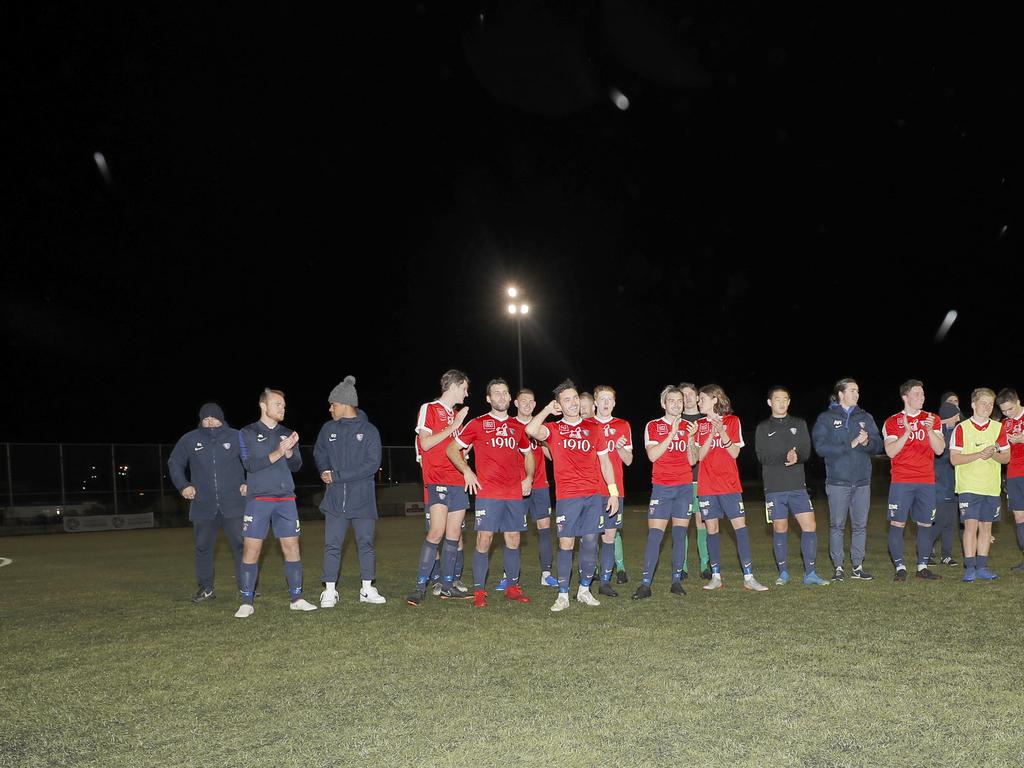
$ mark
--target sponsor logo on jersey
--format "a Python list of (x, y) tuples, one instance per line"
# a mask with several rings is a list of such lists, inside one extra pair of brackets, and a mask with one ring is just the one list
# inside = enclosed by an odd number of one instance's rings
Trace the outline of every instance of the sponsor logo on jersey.
[(501, 437), (505, 437), (509, 436), (509, 432), (508, 425), (503, 423), (496, 428), (495, 432), (495, 436)]
[(486, 430), (492, 430), (495, 426), (495, 422), (491, 419), (487, 419), (483, 421), (483, 428)]

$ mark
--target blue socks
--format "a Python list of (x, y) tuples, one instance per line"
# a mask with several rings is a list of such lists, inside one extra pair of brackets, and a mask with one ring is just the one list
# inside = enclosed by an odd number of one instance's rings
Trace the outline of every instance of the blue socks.
[(964, 557), (964, 563), (965, 569), (976, 569), (976, 557)]
[(977, 567), (980, 569), (987, 568), (988, 560), (988, 555), (983, 556), (979, 554), (976, 558), (977, 562)]
[(611, 577), (615, 569), (615, 543), (614, 540), (610, 543), (601, 541), (601, 577), (600, 579), (602, 583), (610, 583)]
[(917, 563), (920, 570), (920, 566), (927, 567), (927, 563), (931, 552), (934, 541), (933, 530), (933, 526), (924, 527), (918, 525), (917, 534)]
[(521, 567), (521, 558), (519, 548), (513, 549), (506, 547), (503, 550), (503, 557), (505, 574), (509, 581), (510, 585), (516, 585), (519, 583)]
[(489, 552), (481, 552), (474, 550), (472, 561), (472, 570), (474, 585), (475, 589), (483, 590), (485, 586), (489, 564)]
[(903, 560), (904, 550), (904, 543), (903, 539), (904, 529), (890, 524), (888, 539), (889, 552), (892, 559), (897, 570), (906, 567)]
[(779, 572), (788, 570), (787, 564), (788, 558), (788, 532), (778, 532), (773, 530), (773, 548)]
[(435, 570), (439, 568), (437, 557), (438, 545), (429, 541), (425, 540), (421, 548), (421, 552), (417, 582), (417, 587), (422, 589), (427, 583), (428, 579), (434, 576), (436, 580)]
[(240, 589), (244, 603), (253, 604), (255, 591), (255, 585), (257, 580), (259, 567), (257, 563), (251, 564), (247, 564), (243, 562), (240, 566), (239, 575)]
[(658, 562), (659, 554), (664, 532), (656, 528), (650, 528), (648, 531), (648, 539), (645, 550), (644, 564), (644, 568), (641, 579), (641, 583), (649, 586), (652, 582), (654, 573)]
[(752, 573), (752, 560), (748, 530), (745, 526), (735, 530), (737, 545), (737, 550), (740, 558), (743, 574), (748, 575)]
[(300, 599), (302, 591), (302, 583), (303, 573), (301, 560), (299, 561), (285, 561), (284, 566), (284, 570), (290, 593), (293, 602)]
[(557, 555), (557, 566), (559, 589), (559, 593), (568, 593), (572, 567), (573, 553), (572, 549), (565, 550), (559, 547)]
[(450, 587), (454, 580), (454, 573), (455, 565), (458, 549), (458, 540), (453, 540), (445, 538), (442, 545), (441, 554), (441, 570), (442, 580), (445, 587)]
[(465, 556), (464, 549), (458, 549), (457, 551), (454, 570), (454, 579), (457, 580), (461, 579), (464, 570), (465, 560)]
[(542, 572), (550, 572), (552, 569), (552, 541), (551, 528), (538, 529), (538, 555), (540, 568)]
[(816, 549), (816, 532), (801, 532), (800, 546), (804, 562), (804, 570), (805, 574), (810, 574), (815, 571)]
[(1016, 524), (1016, 532), (1018, 545), (1021, 550), (1024, 550), (1024, 523), (1019, 523), (1021, 524)]
[(672, 574), (671, 578), (673, 582), (681, 581), (682, 573), (685, 565), (687, 534), (687, 528), (683, 526), (678, 526), (672, 525)]
[(588, 534), (581, 537), (579, 560), (581, 573), (580, 580), (581, 586), (590, 587), (597, 564), (599, 538), (599, 534)]
[(709, 562), (709, 568), (713, 574), (720, 574), (720, 533), (708, 533), (707, 535), (707, 542)]

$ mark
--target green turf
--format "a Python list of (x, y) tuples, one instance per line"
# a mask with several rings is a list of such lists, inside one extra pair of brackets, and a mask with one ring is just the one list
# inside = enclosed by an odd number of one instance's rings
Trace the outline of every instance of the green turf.
[[(1021, 766), (1024, 762), (1023, 678), (1018, 646), (1024, 579), (1008, 572), (1019, 559), (1010, 525), (1002, 524), (992, 560), (1002, 579), (968, 586), (956, 580), (961, 570), (941, 568), (944, 582), (894, 584), (885, 546), (883, 507), (876, 503), (867, 553), (876, 581), (810, 588), (795, 582), (759, 595), (742, 592), (732, 536), (723, 538), (726, 590), (705, 594), (691, 579), (685, 599), (668, 595), (668, 541), (651, 601), (631, 602), (645, 536), (643, 514), (632, 511), (625, 532), (627, 562), (634, 580), (596, 610), (574, 603), (564, 614), (549, 613), (554, 591), (537, 586), (536, 548), (532, 533), (523, 560), (530, 605), (511, 605), (492, 591), (488, 610), (430, 599), (418, 610), (406, 605), (422, 533), (421, 519), (384, 519), (378, 526), (379, 580), (387, 606), (358, 605), (355, 554), (347, 542), (338, 608), (301, 614), (288, 611), (280, 555), (274, 550), (265, 559), (256, 614), (244, 622), (231, 617), (238, 604), (229, 584), (230, 558), (222, 543), (218, 553), (219, 599), (192, 605), (191, 532), (187, 529), (99, 533), (0, 539), (0, 555), (14, 560), (0, 571), (0, 766), (562, 766)], [(754, 503), (749, 506), (756, 572), (767, 585), (774, 581), (770, 533)], [(312, 522), (304, 527), (308, 597), (317, 598), (323, 527)], [(819, 536), (819, 560), (827, 564), (827, 534)], [(790, 558), (799, 559), (798, 535), (791, 531)], [(913, 532), (907, 533), (907, 554), (913, 558)]]

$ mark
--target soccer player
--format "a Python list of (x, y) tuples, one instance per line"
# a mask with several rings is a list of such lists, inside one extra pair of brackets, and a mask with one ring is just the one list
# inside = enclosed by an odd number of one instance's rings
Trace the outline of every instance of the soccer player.
[(851, 520), (851, 579), (867, 581), (874, 577), (863, 568), (866, 546), (866, 532), (870, 502), (871, 476), (871, 456), (882, 452), (882, 441), (874, 417), (859, 406), (859, 385), (853, 378), (842, 378), (835, 383), (829, 408), (817, 417), (812, 432), (814, 449), (826, 462), (826, 490), (830, 519), (829, 553), (835, 570), (832, 580), (842, 582), (845, 578), (844, 536), (847, 517)]
[(652, 488), (648, 519), (648, 537), (641, 581), (632, 599), (645, 599), (651, 597), (651, 586), (658, 561), (664, 533), (670, 521), (672, 526), (672, 569), (670, 593), (686, 595), (681, 582), (685, 563), (685, 545), (689, 521), (692, 515), (693, 477), (692, 466), (696, 461), (697, 452), (693, 434), (696, 430), (696, 422), (686, 422), (681, 417), (684, 401), (683, 394), (678, 387), (669, 385), (662, 390), (660, 401), (665, 415), (647, 423), (645, 429), (645, 445), (648, 457), (652, 464)]
[[(557, 612), (565, 610), (570, 605), (568, 596), (575, 540), (581, 537), (580, 556), (580, 584), (576, 599), (588, 606), (600, 605), (589, 589), (597, 563), (598, 538), (604, 527), (604, 514), (616, 515), (619, 511), (619, 495), (608, 454), (608, 446), (580, 416), (580, 398), (573, 382), (567, 379), (554, 390), (555, 399), (533, 417), (526, 430), (530, 437), (547, 443), (554, 463), (556, 491), (556, 523), (559, 540), (558, 565), (559, 594), (551, 610)], [(543, 422), (550, 414), (561, 415), (561, 419), (548, 426)], [(606, 486), (608, 495), (607, 505), (602, 504)]]
[(744, 445), (740, 420), (732, 413), (731, 402), (721, 387), (711, 384), (700, 388), (698, 396), (698, 409), (704, 416), (697, 424), (695, 437), (698, 447), (698, 459), (701, 465), (698, 481), (699, 507), (707, 528), (711, 579), (703, 588), (708, 591), (722, 588), (719, 531), (720, 520), (725, 516), (731, 521), (736, 537), (738, 554), (744, 577), (743, 589), (760, 593), (768, 590), (753, 577), (751, 552), (742, 499), (742, 490), (736, 460), (740, 450)]
[(763, 483), (766, 502), (766, 518), (773, 527), (773, 546), (779, 571), (776, 586), (787, 585), (790, 579), (788, 567), (788, 518), (791, 513), (801, 527), (801, 551), (804, 563), (803, 583), (807, 585), (827, 585), (831, 583), (816, 574), (815, 567), (817, 542), (815, 513), (806, 488), (804, 464), (810, 456), (811, 440), (805, 421), (789, 414), (791, 395), (786, 387), (776, 386), (769, 390), (767, 402), (771, 410), (771, 416), (758, 425), (755, 435), (755, 450), (762, 467)]
[[(1018, 545), (1024, 551), (1024, 408), (1016, 391), (1009, 388), (1002, 388), (998, 394), (996, 401), (1004, 418), (1004, 426), (1010, 450), (1010, 459), (1006, 479), (1008, 506), (1013, 514)], [(1024, 573), (1024, 561), (1010, 569), (1016, 573)]]
[(242, 528), (246, 489), (244, 472), (239, 455), (237, 432), (225, 423), (222, 409), (215, 403), (206, 403), (199, 410), (199, 427), (180, 437), (168, 460), (168, 470), (172, 482), (184, 498), (189, 501), (189, 517), (194, 529), (195, 567), (198, 589), (191, 601), (197, 603), (214, 598), (214, 547), (218, 529), (223, 529), (235, 561), (237, 581), (239, 585), (243, 546)]
[[(529, 515), (535, 521), (538, 537), (538, 555), (541, 574), (541, 586), (558, 588), (558, 580), (552, 576), (553, 548), (551, 534), (551, 511), (550, 488), (547, 475), (547, 449), (534, 439), (530, 437), (535, 470), (531, 481), (531, 491), (525, 498)], [(517, 410), (516, 420), (525, 427), (532, 419), (536, 404), (535, 396), (532, 390), (522, 389), (517, 394), (514, 403)], [(524, 480), (526, 476), (524, 459)], [(508, 585), (498, 585), (502, 588)]]
[(588, 392), (584, 392), (579, 395), (580, 401), (580, 418), (587, 419), (593, 418), (595, 409), (594, 398), (592, 394)]
[(293, 474), (301, 469), (302, 461), (298, 446), (299, 434), (281, 424), (285, 414), (285, 397), (280, 390), (265, 389), (258, 400), (262, 418), (238, 431), (240, 459), (246, 471), (247, 501), (243, 519), (243, 549), (240, 585), (243, 602), (234, 615), (238, 618), (247, 618), (254, 613), (255, 586), (258, 579), (258, 564), (263, 542), (271, 528), (280, 544), (284, 558), (284, 570), (291, 598), (290, 609), (298, 611), (312, 611), (317, 608), (302, 598), (302, 569), (299, 541), (301, 531), (296, 502)]
[(625, 501), (623, 475), (623, 467), (632, 465), (633, 459), (632, 433), (628, 422), (612, 415), (616, 402), (614, 389), (607, 385), (600, 385), (594, 388), (595, 414), (593, 418), (600, 436), (606, 441), (609, 459), (613, 469), (614, 481), (619, 491), (619, 514), (605, 517), (605, 529), (602, 534), (599, 594), (614, 597), (619, 595), (611, 585), (611, 577), (614, 571), (619, 570), (620, 583), (627, 581), (622, 554), (621, 531)]
[(996, 393), (989, 388), (977, 388), (971, 394), (972, 418), (959, 423), (954, 430), (950, 450), (950, 462), (955, 468), (959, 509), (964, 525), (963, 543), (965, 572), (962, 580), (969, 583), (977, 579), (994, 580), (998, 575), (988, 568), (992, 523), (999, 518), (1001, 465), (1010, 463), (1011, 455), (1006, 426), (990, 419), (995, 405)]
[[(700, 576), (707, 581), (711, 579), (707, 542), (707, 530), (704, 522), (699, 512), (697, 487), (699, 475), (699, 463), (693, 466), (692, 500), (691, 505), (691, 518), (696, 521), (696, 533), (699, 561)], [(683, 409), (681, 418), (689, 423), (695, 423), (702, 417), (697, 406), (698, 392), (695, 384), (688, 382), (682, 382), (677, 386), (683, 395)], [(688, 536), (684, 543), (683, 567), (682, 580), (686, 580), (688, 573), (686, 564), (688, 560)]]
[(889, 529), (889, 551), (896, 569), (894, 581), (905, 582), (907, 575), (904, 554), (903, 536), (908, 517), (917, 524), (917, 579), (936, 580), (942, 578), (926, 568), (933, 541), (931, 528), (936, 512), (934, 457), (942, 453), (945, 445), (938, 416), (922, 410), (925, 398), (923, 383), (915, 378), (902, 383), (899, 390), (905, 409), (885, 420), (882, 432), (885, 450), (891, 461), (891, 482), (888, 503)]
[[(505, 573), (508, 583), (505, 593), (507, 600), (526, 603), (531, 601), (523, 594), (520, 584), (520, 534), (528, 528), (525, 497), (530, 494), (535, 467), (531, 443), (522, 424), (509, 416), (508, 411), (511, 399), (507, 383), (499, 378), (487, 382), (486, 399), (491, 408), (490, 412), (466, 422), (446, 449), (448, 458), (465, 478), (465, 490), (476, 495), (475, 517), (476, 540), (472, 564), (474, 587), (474, 607), (487, 607), (486, 579), (489, 566), (489, 553), (495, 531), (503, 533)], [(476, 473), (470, 468), (461, 450), (474, 447)], [(521, 468), (525, 464), (525, 478)]]
[(381, 604), (387, 602), (373, 584), (376, 563), (374, 541), (377, 513), (374, 477), (380, 467), (381, 455), (381, 442), (378, 430), (359, 408), (354, 376), (348, 376), (331, 391), (328, 400), (331, 419), (322, 426), (314, 446), (314, 460), (326, 489), (320, 508), (325, 517), (325, 537), (322, 580), (326, 586), (320, 597), (320, 608), (335, 607), (339, 597), (336, 586), (341, 564), (341, 554), (347, 529), (351, 523), (356, 538), (361, 580), (359, 599), (360, 603)]
[(463, 486), (463, 475), (449, 460), (446, 450), (455, 433), (462, 425), (468, 413), (466, 407), (455, 411), (455, 406), (463, 404), (468, 394), (469, 380), (465, 373), (451, 368), (443, 374), (440, 381), (441, 393), (439, 398), (420, 406), (416, 429), (418, 450), (420, 455), (429, 520), (429, 528), (422, 548), (415, 591), (406, 599), (409, 605), (418, 606), (422, 603), (442, 538), (440, 570), (442, 586), (437, 595), (443, 599), (458, 599), (471, 597), (453, 587), (459, 539), (469, 500)]

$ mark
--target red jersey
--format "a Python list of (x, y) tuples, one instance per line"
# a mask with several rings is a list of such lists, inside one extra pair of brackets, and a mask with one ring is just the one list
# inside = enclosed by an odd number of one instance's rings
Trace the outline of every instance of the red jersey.
[[(743, 493), (736, 461), (722, 445), (722, 438), (707, 417), (697, 420), (696, 443), (700, 449), (710, 440), (711, 447), (705, 457), (701, 462), (698, 477), (698, 496)], [(740, 420), (734, 414), (728, 414), (722, 417), (728, 438), (735, 446), (744, 447)]]
[[(1007, 438), (1007, 426), (1005, 422), (1001, 423), (989, 419), (984, 425), (980, 424), (976, 421), (974, 421), (975, 428), (985, 433), (993, 424), (998, 426), (998, 434), (996, 438), (996, 446), (1004, 451), (1009, 445)], [(956, 426), (952, 434), (950, 444), (950, 449), (955, 448), (962, 451), (964, 448), (964, 436), (962, 423)]]
[(595, 495), (605, 495), (607, 491), (600, 469), (599, 455), (607, 452), (607, 446), (590, 421), (585, 420), (575, 424), (567, 424), (564, 419), (545, 425), (548, 432), (546, 441), (553, 458), (557, 500)]
[[(549, 488), (546, 463), (547, 459), (540, 443), (532, 438), (529, 438), (533, 452), (535, 463), (535, 469), (532, 488)], [(525, 466), (524, 462), (520, 462), (521, 466), (521, 477), (525, 480)], [(517, 421), (525, 427), (532, 419), (524, 422), (516, 416)]]
[[(609, 417), (608, 422), (603, 422), (596, 416), (591, 419), (598, 434), (604, 439), (607, 446), (609, 458), (612, 465), (615, 480), (620, 496), (625, 496), (623, 477), (623, 462), (617, 451), (617, 442), (622, 436), (626, 436), (626, 442), (623, 447), (631, 451), (633, 450), (631, 429), (628, 422), (618, 417)], [(606, 485), (599, 469), (598, 478), (599, 484), (606, 489)]]
[(454, 411), (448, 409), (439, 399), (422, 405), (419, 411), (416, 429), (417, 436), (416, 447), (422, 466), (424, 485), (465, 485), (462, 473), (451, 463), (446, 454), (446, 448), (454, 437), (450, 436), (426, 451), (420, 442), (420, 436), (434, 434), (444, 430), (454, 422)]
[(912, 417), (902, 411), (889, 417), (884, 423), (882, 433), (884, 442), (900, 439), (909, 420), (911, 430), (910, 437), (899, 454), (891, 459), (891, 482), (916, 483), (935, 483), (934, 460), (936, 455), (932, 449), (927, 431), (935, 431), (941, 436), (941, 424), (937, 415), (922, 411)]
[[(652, 464), (652, 483), (659, 485), (690, 485), (693, 481), (693, 472), (688, 456), (688, 440), (687, 421), (681, 421), (679, 429), (665, 452)], [(671, 422), (665, 417), (647, 422), (645, 430), (646, 440), (645, 444), (648, 448), (662, 443), (671, 431)]]
[(488, 413), (466, 422), (455, 436), (456, 442), (463, 448), (475, 447), (475, 470), (480, 483), (478, 498), (505, 500), (517, 500), (522, 498), (522, 454), (531, 452), (531, 444), (522, 424), (506, 415), (504, 419), (500, 419)]
[[(1024, 476), (1024, 443), (1010, 443), (1010, 460), (1007, 470), (1007, 478), (1012, 478)], [(1024, 412), (1017, 418), (1012, 418), (1006, 417), (1003, 422), (1005, 432), (1007, 437), (1011, 436), (1024, 434)]]

